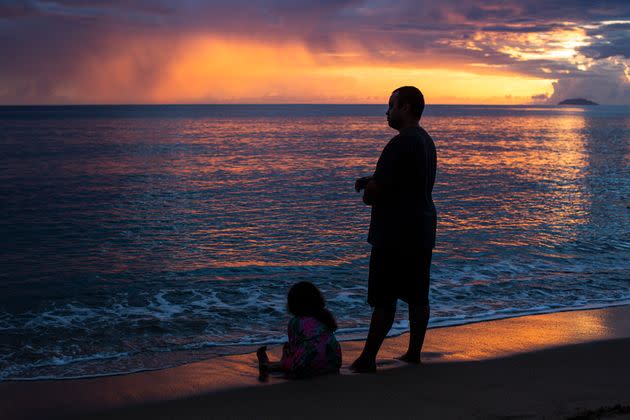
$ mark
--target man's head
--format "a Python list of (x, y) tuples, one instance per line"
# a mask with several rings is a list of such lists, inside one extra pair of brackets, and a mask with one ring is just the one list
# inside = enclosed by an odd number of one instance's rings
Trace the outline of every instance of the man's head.
[(389, 100), (389, 107), (386, 113), (389, 126), (395, 129), (399, 130), (405, 127), (410, 126), (417, 125), (424, 109), (424, 97), (418, 88), (411, 86), (403, 86), (393, 91)]

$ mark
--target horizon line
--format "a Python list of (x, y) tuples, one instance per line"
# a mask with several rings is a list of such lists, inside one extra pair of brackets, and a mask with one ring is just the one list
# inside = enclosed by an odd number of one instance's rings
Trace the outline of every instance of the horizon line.
[[(304, 103), (296, 102), (294, 103), (80, 103), (72, 104), (73, 103), (64, 104), (0, 104), (0, 107), (31, 107), (46, 106), (53, 107), (76, 106), (288, 106), (357, 106), (382, 106), (386, 107), (388, 103)], [(560, 106), (559, 104), (543, 103), (494, 104), (476, 103), (433, 103), (429, 104), (425, 104), (425, 107), (434, 106), (528, 106)], [(630, 106), (630, 104), (619, 104), (616, 106)], [(561, 105), (564, 106), (580, 106), (578, 105)], [(598, 104), (607, 106), (607, 104)]]

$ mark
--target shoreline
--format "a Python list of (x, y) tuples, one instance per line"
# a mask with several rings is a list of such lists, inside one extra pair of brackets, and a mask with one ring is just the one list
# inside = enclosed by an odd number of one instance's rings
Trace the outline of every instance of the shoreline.
[[(79, 379), (4, 381), (0, 383), (0, 391), (4, 396), (0, 405), (0, 415), (3, 419), (40, 417), (44, 413), (60, 417), (93, 413), (106, 413), (110, 410), (135, 410), (163, 405), (181, 405), (186, 399), (203, 398), (216, 399), (213, 395), (232, 393), (256, 393), (268, 388), (284, 390), (264, 392), (293, 392), (290, 384), (299, 384), (294, 388), (301, 388), (303, 383), (336, 383), (350, 380), (360, 385), (388, 375), (409, 375), (410, 371), (431, 369), (445, 365), (457, 375), (457, 365), (493, 363), (549, 352), (575, 352), (580, 346), (589, 345), (611, 351), (620, 347), (630, 351), (630, 304), (599, 309), (577, 310), (531, 315), (470, 323), (456, 326), (434, 327), (428, 331), (423, 353), (424, 366), (418, 367), (408, 366), (392, 359), (403, 352), (408, 333), (387, 338), (379, 355), (379, 375), (351, 375), (347, 367), (361, 350), (364, 341), (342, 341), (344, 360), (341, 375), (321, 378), (311, 381), (289, 381), (274, 377), (267, 383), (257, 382), (257, 366), (254, 353), (222, 356), (165, 369)], [(281, 346), (275, 345), (269, 348), (270, 357), (277, 360), (280, 356)], [(630, 401), (616, 401), (615, 404), (628, 404)]]
[[(190, 364), (211, 360), (217, 358), (250, 354), (254, 354), (257, 347), (263, 346), (273, 347), (280, 346), (283, 344), (275, 341), (255, 344), (235, 344), (224, 346), (215, 346), (219, 348), (227, 349), (232, 347), (239, 350), (232, 352), (227, 351), (222, 354), (207, 355), (198, 359), (174, 363), (163, 367), (153, 368), (141, 368), (134, 370), (96, 374), (91, 374), (63, 377), (45, 377), (47, 376), (27, 378), (8, 378), (0, 380), (0, 384), (5, 383), (66, 381), (112, 377), (173, 369)], [(475, 324), (533, 316), (596, 310), (614, 308), (626, 306), (630, 307), (630, 301), (620, 301), (622, 302), (611, 304), (596, 304), (573, 308), (563, 308), (547, 309), (540, 311), (526, 311), (522, 313), (512, 314), (506, 314), (506, 316), (482, 318), (451, 323), (447, 322), (428, 327), (428, 331), (446, 328), (460, 327)], [(387, 339), (394, 339), (409, 333), (406, 331), (400, 331), (388, 336)], [(365, 341), (359, 338), (338, 339), (340, 343), (357, 342)], [(360, 334), (367, 335), (367, 329)]]

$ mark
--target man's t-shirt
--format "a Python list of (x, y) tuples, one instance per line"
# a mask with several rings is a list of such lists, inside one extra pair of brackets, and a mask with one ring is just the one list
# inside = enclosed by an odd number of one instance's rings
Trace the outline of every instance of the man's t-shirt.
[(382, 151), (373, 176), (375, 181), (382, 187), (383, 194), (372, 204), (371, 222), (367, 241), (375, 247), (400, 248), (416, 247), (421, 248), (433, 248), (435, 243), (437, 216), (432, 197), (432, 191), (435, 180), (437, 159), (435, 145), (429, 134), (419, 126), (401, 130), (399, 135), (392, 138)]

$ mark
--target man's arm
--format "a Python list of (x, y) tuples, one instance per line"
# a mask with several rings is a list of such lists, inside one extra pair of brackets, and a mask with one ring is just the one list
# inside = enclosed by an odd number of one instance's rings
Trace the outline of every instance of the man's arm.
[(377, 166), (373, 176), (368, 179), (365, 185), (365, 190), (363, 196), (363, 202), (367, 205), (372, 205), (385, 199), (393, 189), (398, 177), (398, 167), (401, 154), (400, 144), (395, 142), (396, 137), (385, 146), (377, 163)]
[(360, 191), (365, 189), (368, 183), (373, 177), (374, 176), (365, 176), (367, 177), (358, 178), (355, 182), (355, 188), (356, 192), (360, 192)]
[(367, 184), (363, 196), (363, 202), (367, 205), (373, 205), (380, 200), (383, 196), (386, 190), (386, 186), (382, 183), (378, 182), (372, 178)]
[(355, 190), (359, 192), (364, 189), (363, 202), (367, 205), (371, 205), (380, 197), (382, 188), (382, 183), (378, 183), (375, 181), (373, 176), (358, 178), (355, 183)]

